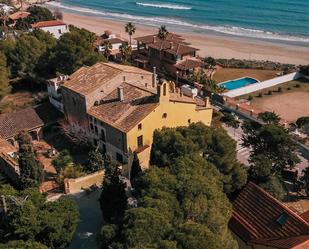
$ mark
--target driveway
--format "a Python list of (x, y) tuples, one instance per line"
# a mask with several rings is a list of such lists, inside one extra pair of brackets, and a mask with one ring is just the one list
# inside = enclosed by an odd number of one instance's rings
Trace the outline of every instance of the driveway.
[(87, 195), (85, 192), (76, 195), (72, 195), (72, 197), (76, 202), (78, 206), (80, 214), (80, 221), (73, 237), (73, 239), (68, 249), (97, 249), (96, 236), (100, 229), (102, 224), (103, 220), (100, 207), (98, 200), (100, 195), (100, 189), (99, 189)]

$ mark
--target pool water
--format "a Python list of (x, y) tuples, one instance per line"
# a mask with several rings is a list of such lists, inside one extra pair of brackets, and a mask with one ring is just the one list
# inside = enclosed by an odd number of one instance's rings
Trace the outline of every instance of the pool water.
[(219, 84), (222, 88), (223, 87), (228, 90), (234, 90), (239, 88), (244, 87), (248, 85), (254, 84), (258, 82), (257, 80), (249, 77), (246, 77), (242, 78), (234, 80), (224, 82)]

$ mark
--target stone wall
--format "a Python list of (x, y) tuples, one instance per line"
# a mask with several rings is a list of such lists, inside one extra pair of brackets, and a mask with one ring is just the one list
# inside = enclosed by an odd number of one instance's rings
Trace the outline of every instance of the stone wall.
[(64, 182), (64, 189), (66, 194), (73, 194), (78, 193), (83, 189), (84, 189), (88, 188), (93, 185), (101, 186), (104, 176), (104, 171), (99, 171), (94, 173), (93, 173), (86, 176), (74, 179), (65, 179)]

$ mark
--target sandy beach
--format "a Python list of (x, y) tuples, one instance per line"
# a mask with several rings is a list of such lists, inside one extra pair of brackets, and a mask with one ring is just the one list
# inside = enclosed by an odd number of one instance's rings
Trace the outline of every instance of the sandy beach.
[[(217, 36), (192, 34), (177, 32), (177, 33), (182, 35), (189, 42), (194, 46), (201, 50), (197, 53), (201, 56), (211, 56), (217, 58), (233, 58), (244, 59), (267, 60), (284, 63), (299, 64), (309, 64), (309, 45), (308, 47), (289, 45), (279, 43), (259, 41), (254, 41), (242, 39)], [(86, 28), (87, 29), (98, 34), (102, 34), (106, 30), (110, 30), (124, 38), (128, 39), (128, 35), (124, 31), (124, 26), (125, 22), (112, 21), (99, 18), (65, 12), (63, 14), (63, 20), (68, 24), (72, 24), (78, 27)], [(133, 37), (151, 34), (157, 32), (157, 29), (149, 26), (135, 25), (137, 26), (137, 30)]]

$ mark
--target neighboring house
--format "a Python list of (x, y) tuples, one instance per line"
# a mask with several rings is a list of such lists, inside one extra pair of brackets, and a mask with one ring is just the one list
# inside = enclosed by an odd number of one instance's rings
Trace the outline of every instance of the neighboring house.
[(11, 113), (0, 116), (0, 139), (4, 139), (17, 148), (16, 136), (22, 131), (28, 131), (34, 140), (39, 140), (42, 135), (42, 128), (57, 122), (57, 121), (61, 119), (61, 115), (50, 103), (46, 103), (34, 107), (30, 107)]
[(110, 31), (106, 30), (102, 36), (97, 38), (96, 44), (98, 52), (100, 53), (104, 53), (105, 49), (104, 44), (105, 41), (109, 41), (110, 42), (112, 46), (111, 51), (111, 56), (114, 58), (112, 59), (116, 59), (116, 58), (120, 52), (120, 46), (121, 46), (127, 41), (123, 39), (120, 36), (115, 34)]
[(62, 100), (61, 87), (63, 83), (68, 77), (67, 75), (63, 75), (56, 78), (52, 79), (50, 79), (47, 83), (47, 90), (49, 98), (50, 103), (60, 111), (63, 113), (63, 107)]
[(12, 183), (17, 183), (19, 178), (20, 171), (19, 166), (17, 162), (17, 156), (16, 154), (17, 150), (15, 147), (5, 140), (0, 138), (0, 171), (10, 179)]
[(148, 166), (153, 134), (154, 130), (166, 127), (186, 126), (192, 122), (202, 122), (207, 125), (210, 125), (212, 116), (212, 109), (207, 99), (206, 101), (198, 97), (192, 97), (184, 96), (180, 89), (176, 88), (174, 84), (165, 82), (157, 86), (156, 75), (147, 71), (135, 67), (101, 62), (89, 67), (83, 67), (74, 73), (66, 80), (62, 86), (62, 92), (63, 108), (66, 119), (68, 123), (77, 136), (83, 136), (88, 138), (93, 144), (119, 161), (126, 163), (131, 152), (137, 152), (143, 168)]
[(23, 19), (27, 18), (30, 14), (29, 12), (22, 11), (18, 11), (14, 13), (12, 13), (12, 14), (8, 16), (8, 20), (10, 21), (10, 25), (8, 26), (15, 26), (16, 23), (19, 19)]
[(62, 34), (69, 32), (69, 28), (68, 27), (64, 22), (57, 20), (52, 20), (50, 21), (43, 21), (32, 24), (32, 29), (40, 29), (46, 32), (47, 32), (51, 33), (54, 37), (58, 39), (60, 38)]
[(234, 236), (238, 242), (240, 249), (309, 249), (309, 217), (308, 213), (298, 215), (282, 203), (273, 197), (265, 191), (253, 183), (248, 183), (233, 203), (233, 212), (232, 217), (229, 223), (229, 226)]
[(135, 60), (138, 66), (145, 68), (150, 65), (151, 66), (156, 66), (159, 70), (172, 76), (181, 78), (186, 79), (191, 73), (194, 69), (202, 67), (203, 63), (200, 59), (196, 58), (196, 53), (199, 49), (189, 46), (190, 44), (185, 42), (181, 36), (171, 33), (170, 32), (164, 40), (160, 39), (157, 35), (151, 35), (135, 38), (137, 42), (137, 50), (138, 54)]

